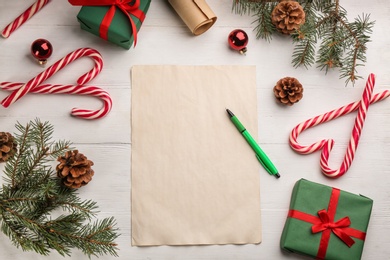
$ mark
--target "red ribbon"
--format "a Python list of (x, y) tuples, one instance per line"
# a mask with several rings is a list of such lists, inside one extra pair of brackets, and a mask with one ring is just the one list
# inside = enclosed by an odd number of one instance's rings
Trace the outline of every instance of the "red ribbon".
[(116, 11), (117, 6), (128, 18), (131, 25), (133, 36), (134, 34), (134, 46), (136, 45), (137, 39), (137, 29), (135, 24), (131, 16), (132, 15), (138, 18), (142, 23), (145, 18), (145, 13), (139, 9), (140, 0), (68, 0), (70, 4), (74, 5), (89, 6), (110, 6), (110, 7), (103, 19), (101, 24), (99, 30), (100, 37), (106, 40), (108, 39), (108, 29), (114, 16)]
[(327, 211), (324, 209), (318, 211), (318, 216), (316, 216), (299, 211), (295, 210), (289, 210), (288, 217), (295, 218), (313, 224), (312, 229), (312, 233), (317, 233), (322, 232), (319, 248), (317, 254), (317, 259), (324, 259), (325, 257), (329, 242), (331, 233), (332, 232), (339, 238), (349, 247), (350, 247), (356, 242), (350, 237), (354, 237), (361, 240), (365, 240), (366, 233), (349, 227), (351, 222), (348, 216), (345, 217), (335, 222), (334, 221), (335, 216), (339, 198), (340, 194), (340, 189), (332, 188), (331, 195)]

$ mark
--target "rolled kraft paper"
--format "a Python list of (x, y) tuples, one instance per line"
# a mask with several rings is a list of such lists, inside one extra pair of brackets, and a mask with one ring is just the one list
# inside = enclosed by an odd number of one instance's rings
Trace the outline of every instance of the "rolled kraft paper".
[(217, 17), (204, 0), (168, 0), (168, 1), (191, 31), (195, 35), (199, 35), (205, 32), (214, 24), (217, 19)]

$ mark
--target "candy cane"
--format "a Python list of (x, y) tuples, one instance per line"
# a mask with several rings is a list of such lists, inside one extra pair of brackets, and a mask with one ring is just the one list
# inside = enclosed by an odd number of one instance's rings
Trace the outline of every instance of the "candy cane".
[(24, 23), (28, 20), (36, 13), (41, 9), (47, 4), (48, 4), (49, 0), (38, 0), (12, 22), (4, 28), (1, 35), (5, 38), (8, 38), (12, 33), (14, 31), (17, 29)]
[[(382, 100), (390, 96), (390, 91), (388, 90), (378, 93), (372, 96), (373, 89), (375, 84), (375, 78), (374, 74), (370, 74), (363, 92), (361, 100), (355, 102), (310, 119), (303, 122), (296, 126), (292, 131), (289, 138), (291, 148), (301, 154), (309, 154), (322, 149), (321, 154), (320, 166), (324, 174), (328, 177), (336, 178), (341, 176), (348, 171), (349, 168), (352, 163), (358, 144), (360, 136), (364, 123), (369, 105)], [(350, 113), (357, 110), (358, 112), (344, 159), (340, 167), (333, 171), (328, 165), (328, 161), (330, 153), (334, 144), (334, 139), (322, 140), (307, 146), (300, 145), (297, 141), (298, 135), (305, 130), (319, 124), (324, 123)]]
[[(26, 94), (30, 93), (53, 94), (60, 93), (86, 95), (94, 96), (100, 98), (103, 102), (103, 108), (95, 111), (86, 109), (77, 108), (73, 108), (71, 114), (74, 116), (86, 119), (94, 119), (103, 117), (111, 110), (112, 104), (112, 100), (108, 92), (94, 86), (83, 86), (99, 74), (103, 65), (103, 61), (100, 53), (95, 50), (88, 48), (81, 48), (67, 55), (26, 83), (20, 83), (4, 82), (0, 83), (0, 88), (6, 90), (13, 92), (0, 103), (5, 107), (8, 107)], [(41, 85), (44, 81), (66, 66), (70, 63), (84, 56), (92, 58), (95, 63), (93, 69), (81, 76), (77, 81), (77, 85), (57, 85), (47, 84)]]
[[(31, 89), (30, 93), (39, 94), (72, 94), (87, 95), (96, 97), (100, 98), (103, 102), (103, 108), (96, 110), (91, 110), (79, 108), (73, 108), (71, 112), (71, 116), (80, 117), (86, 119), (95, 119), (100, 118), (104, 116), (111, 110), (112, 106), (112, 100), (109, 93), (97, 87), (93, 86), (67, 85), (59, 85), (46, 84), (37, 86)], [(20, 83), (2, 82), (0, 85), (0, 89), (12, 91), (18, 89), (25, 84), (24, 83)]]

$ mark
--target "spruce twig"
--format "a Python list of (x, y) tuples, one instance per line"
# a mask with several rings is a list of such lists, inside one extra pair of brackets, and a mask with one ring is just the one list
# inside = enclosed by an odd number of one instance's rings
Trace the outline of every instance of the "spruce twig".
[[(306, 22), (302, 25), (300, 29), (291, 35), (295, 47), (292, 56), (292, 63), (294, 67), (303, 66), (307, 68), (316, 63), (318, 68), (326, 73), (331, 69), (339, 68), (340, 72), (340, 78), (346, 78), (346, 85), (350, 82), (355, 83), (355, 81), (361, 77), (357, 75), (357, 67), (363, 66), (366, 61), (366, 57), (367, 43), (370, 42), (370, 35), (375, 22), (370, 21), (370, 16), (364, 14), (356, 18), (354, 22), (348, 22), (346, 10), (340, 4), (340, 0), (296, 0), (303, 7), (306, 17)], [(253, 23), (257, 24), (254, 29), (257, 37), (270, 41), (272, 34), (277, 31), (271, 21), (271, 12), (279, 1), (265, 0), (233, 0), (233, 10), (239, 14), (252, 14), (256, 17)], [(317, 42), (319, 46), (316, 52)]]
[(255, 12), (254, 16), (256, 16), (256, 20), (252, 23), (257, 23), (257, 27), (256, 25), (255, 29), (257, 32), (256, 37), (264, 39), (268, 41), (272, 40), (272, 35), (276, 30), (274, 25), (272, 24), (271, 19), (271, 13), (273, 9), (276, 5), (276, 3), (270, 3), (262, 2), (257, 4), (257, 8), (253, 11)]
[[(46, 256), (53, 250), (64, 256), (70, 256), (72, 248), (77, 248), (89, 257), (110, 254), (117, 257), (117, 246), (114, 241), (118, 236), (114, 218), (107, 218), (93, 223), (85, 224), (86, 221), (90, 221), (97, 213), (96, 203), (90, 200), (81, 200), (75, 190), (62, 186), (61, 182), (55, 175), (55, 171), (49, 166), (50, 162), (69, 149), (71, 143), (67, 141), (52, 141), (53, 126), (47, 122), (43, 123), (37, 119), (24, 126), (17, 122), (16, 129), (20, 132), (15, 134), (19, 149), (15, 155), (7, 161), (4, 171), (4, 183), (0, 190), (0, 223), (2, 232), (7, 235), (15, 246), (25, 251), (33, 251)], [(56, 217), (51, 213), (55, 210), (63, 213)]]

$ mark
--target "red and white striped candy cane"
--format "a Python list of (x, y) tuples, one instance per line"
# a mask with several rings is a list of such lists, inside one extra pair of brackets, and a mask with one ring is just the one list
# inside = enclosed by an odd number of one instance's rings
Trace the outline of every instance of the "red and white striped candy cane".
[(4, 28), (1, 34), (4, 38), (8, 38), (12, 33), (14, 31), (17, 29), (24, 23), (28, 20), (36, 13), (41, 9), (47, 4), (48, 4), (49, 0), (38, 0), (12, 22)]
[[(326, 113), (312, 118), (301, 123), (294, 128), (291, 133), (289, 139), (291, 148), (301, 154), (309, 154), (322, 149), (320, 164), (322, 171), (327, 177), (336, 178), (341, 176), (347, 172), (353, 160), (358, 144), (360, 136), (364, 123), (369, 105), (382, 100), (390, 96), (390, 91), (388, 90), (378, 93), (372, 96), (373, 89), (375, 84), (375, 78), (374, 74), (370, 74), (367, 81), (365, 88), (362, 95), (362, 99)], [(330, 168), (328, 164), (328, 159), (334, 143), (333, 139), (322, 140), (307, 146), (300, 145), (297, 141), (297, 139), (300, 133), (307, 129), (315, 126), (319, 124), (324, 123), (355, 111), (358, 110), (351, 136), (344, 159), (340, 167), (335, 170)]]
[[(4, 82), (0, 83), (0, 88), (6, 90), (12, 91), (12, 93), (4, 99), (1, 103), (4, 107), (8, 107), (26, 94), (29, 93), (54, 94), (59, 93), (87, 95), (100, 98), (103, 102), (103, 108), (95, 111), (86, 109), (74, 108), (71, 113), (74, 116), (86, 119), (94, 119), (103, 117), (111, 110), (112, 104), (112, 99), (108, 93), (100, 88), (93, 86), (83, 86), (83, 84), (87, 83), (99, 74), (103, 65), (103, 61), (100, 53), (93, 49), (87, 48), (81, 48), (67, 55), (62, 59), (58, 61), (35, 77), (26, 83), (20, 83)], [(45, 84), (41, 85), (44, 81), (66, 66), (70, 63), (84, 56), (91, 57), (95, 63), (93, 69), (81, 76), (77, 81), (77, 85), (59, 85)]]
[[(93, 110), (78, 108), (73, 108), (71, 112), (71, 116), (80, 117), (86, 119), (95, 119), (100, 118), (104, 116), (111, 110), (112, 106), (112, 100), (108, 92), (105, 91), (100, 88), (93, 86), (67, 85), (62, 85), (42, 84), (44, 85), (37, 86), (31, 89), (30, 93), (39, 94), (72, 94), (85, 95), (92, 96), (100, 98), (103, 102), (103, 107), (98, 110)], [(0, 88), (4, 90), (15, 91), (25, 84), (24, 83), (0, 82)]]

